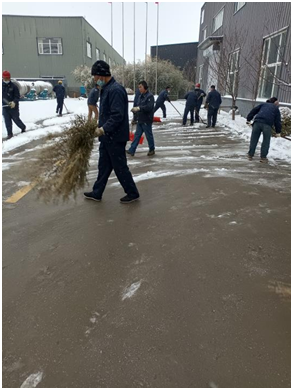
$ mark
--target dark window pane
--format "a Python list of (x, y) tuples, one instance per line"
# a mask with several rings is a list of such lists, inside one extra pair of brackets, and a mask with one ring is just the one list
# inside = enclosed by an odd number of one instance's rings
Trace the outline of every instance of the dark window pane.
[(269, 53), (268, 64), (276, 63), (278, 58), (279, 44), (280, 39), (280, 35), (274, 36), (276, 37), (271, 38), (270, 51)]

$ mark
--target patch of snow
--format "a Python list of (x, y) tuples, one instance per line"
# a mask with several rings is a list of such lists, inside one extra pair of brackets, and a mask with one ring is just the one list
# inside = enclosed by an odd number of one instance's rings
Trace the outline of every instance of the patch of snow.
[(38, 372), (33, 374), (32, 374), (24, 381), (20, 387), (23, 388), (35, 388), (41, 381), (43, 377), (43, 372)]
[(128, 298), (131, 298), (136, 292), (140, 287), (141, 285), (141, 281), (134, 283), (129, 286), (131, 287), (126, 288), (122, 296), (122, 301)]

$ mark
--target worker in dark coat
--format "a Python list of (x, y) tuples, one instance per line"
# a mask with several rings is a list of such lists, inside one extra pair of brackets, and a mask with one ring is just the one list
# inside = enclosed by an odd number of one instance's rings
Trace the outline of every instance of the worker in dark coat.
[(200, 84), (198, 83), (196, 84), (195, 85), (196, 100), (195, 111), (195, 122), (198, 123), (200, 119), (199, 116), (200, 111), (202, 103), (203, 103), (203, 99), (206, 95), (206, 93), (201, 89), (200, 88)]
[(152, 130), (153, 117), (154, 97), (152, 93), (148, 89), (148, 84), (144, 81), (139, 82), (139, 88), (140, 94), (135, 107), (133, 107), (131, 111), (136, 115), (137, 119), (137, 125), (134, 139), (127, 153), (134, 156), (137, 147), (140, 139), (143, 133), (145, 133), (149, 147), (149, 151), (147, 156), (153, 156), (155, 153), (155, 145)]
[(13, 137), (12, 125), (12, 121), (20, 128), (22, 133), (25, 132), (26, 128), (25, 124), (20, 120), (19, 105), (20, 95), (18, 87), (11, 81), (11, 74), (7, 71), (3, 71), (2, 78), (2, 105), (3, 107), (2, 112), (4, 119), (8, 137), (6, 138), (9, 139)]
[(125, 150), (126, 144), (129, 139), (128, 97), (125, 88), (117, 82), (111, 75), (109, 65), (104, 61), (100, 60), (95, 62), (92, 68), (92, 74), (100, 89), (100, 99), (99, 122), (95, 132), (99, 138), (100, 144), (99, 151), (98, 176), (91, 192), (85, 192), (84, 196), (88, 199), (96, 201), (101, 201), (107, 182), (113, 169), (126, 194), (120, 201), (122, 203), (129, 203), (139, 199), (139, 194), (130, 171), (127, 165), (126, 153)]
[(267, 155), (269, 151), (272, 129), (273, 126), (275, 126), (276, 134), (277, 138), (281, 136), (281, 128), (282, 128), (280, 111), (278, 107), (279, 103), (277, 97), (272, 97), (265, 103), (260, 104), (251, 110), (247, 117), (247, 123), (250, 124), (250, 121), (254, 118), (252, 134), (251, 133), (250, 146), (248, 156), (249, 160), (252, 160), (257, 145), (261, 134), (263, 135), (263, 141), (261, 147), (261, 155), (260, 162), (268, 162)]
[(170, 87), (168, 86), (163, 90), (161, 91), (156, 101), (156, 103), (154, 109), (154, 114), (160, 107), (162, 110), (163, 114), (163, 118), (166, 118), (166, 107), (164, 103), (166, 101), (170, 102), (169, 94), (170, 92)]
[(95, 121), (98, 121), (99, 111), (98, 113), (97, 103), (99, 98), (100, 92), (99, 87), (96, 85), (89, 93), (87, 102), (88, 106), (88, 118), (89, 122), (92, 118), (92, 114), (94, 113), (95, 117)]
[(190, 113), (190, 125), (193, 125), (194, 121), (194, 111), (196, 106), (197, 100), (197, 96), (195, 92), (196, 91), (190, 91), (185, 95), (184, 99), (186, 99), (185, 112), (184, 110), (183, 121), (183, 126), (185, 126), (187, 121), (188, 114)]
[(57, 101), (57, 105), (56, 112), (58, 115), (58, 116), (62, 116), (63, 104), (64, 104), (65, 92), (65, 88), (63, 85), (62, 80), (59, 80), (57, 85), (54, 86), (53, 91), (55, 92)]
[(222, 102), (221, 96), (219, 92), (216, 90), (214, 85), (213, 84), (210, 88), (210, 92), (208, 94), (206, 101), (206, 105), (208, 105), (208, 113), (207, 117), (208, 119), (207, 128), (212, 127), (210, 126), (215, 127), (217, 119), (217, 116), (218, 110)]

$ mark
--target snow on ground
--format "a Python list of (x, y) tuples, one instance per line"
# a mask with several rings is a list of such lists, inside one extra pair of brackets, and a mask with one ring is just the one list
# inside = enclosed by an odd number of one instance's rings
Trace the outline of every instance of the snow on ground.
[[(53, 132), (55, 133), (62, 132), (65, 126), (68, 125), (75, 115), (87, 115), (87, 99), (81, 98), (65, 98), (65, 104), (69, 112), (69, 114), (64, 106), (63, 114), (67, 114), (61, 117), (57, 117), (56, 112), (56, 99), (20, 102), (20, 117), (27, 127), (27, 133), (20, 134), (20, 129), (13, 123), (13, 132), (16, 137), (2, 143), (2, 155), (18, 147), (26, 144), (34, 140), (40, 139)], [(248, 148), (251, 132), (251, 127), (246, 124), (246, 119), (240, 116), (236, 116), (235, 121), (232, 121), (231, 115), (223, 111), (218, 116), (218, 124), (226, 126), (231, 129), (235, 137), (242, 137)], [(291, 142), (283, 138), (271, 138), (271, 145), (268, 157), (274, 159), (276, 158), (291, 162)], [(185, 100), (179, 100), (170, 104), (166, 102), (168, 122), (166, 122), (165, 129), (179, 123), (169, 121), (181, 119), (180, 114), (183, 115), (185, 104)], [(5, 126), (2, 116), (2, 137), (5, 139), (7, 135)], [(203, 109), (200, 112), (203, 119), (206, 119), (207, 111)], [(154, 115), (162, 118), (162, 112), (160, 108)], [(129, 105), (129, 117), (132, 118), (132, 114), (130, 110), (133, 104), (132, 101)], [(129, 96), (129, 101), (133, 100), (133, 96)]]

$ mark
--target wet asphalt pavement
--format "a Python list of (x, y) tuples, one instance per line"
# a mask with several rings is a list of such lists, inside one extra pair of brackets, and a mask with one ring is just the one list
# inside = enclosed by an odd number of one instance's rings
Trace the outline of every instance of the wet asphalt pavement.
[[(110, 179), (101, 203), (84, 200), (81, 192), (75, 201), (57, 205), (41, 203), (33, 190), (15, 204), (3, 204), (3, 387), (79, 387), (83, 388), (114, 387), (290, 387), (290, 359), (290, 165), (281, 161), (262, 166), (257, 159), (249, 163), (245, 157), (248, 145), (226, 128), (207, 129), (202, 125), (184, 128), (174, 121), (155, 126), (156, 155), (148, 158), (146, 141), (128, 161), (142, 198), (131, 205), (120, 205), (119, 200), (124, 194), (114, 175)], [(10, 196), (29, 180), (29, 173), (22, 163), (35, 158), (40, 140), (4, 156), (3, 162), (11, 167), (3, 172), (3, 201)], [(92, 185), (96, 175), (97, 144), (91, 159), (89, 180)]]

